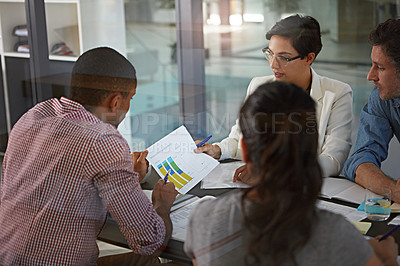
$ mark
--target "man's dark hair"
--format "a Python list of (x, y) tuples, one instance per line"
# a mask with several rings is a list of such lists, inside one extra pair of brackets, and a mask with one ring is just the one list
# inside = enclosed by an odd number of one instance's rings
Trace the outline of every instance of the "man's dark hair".
[(370, 33), (369, 38), (369, 43), (374, 46), (381, 46), (388, 57), (393, 63), (396, 69), (396, 74), (400, 79), (400, 19), (389, 19), (384, 22), (380, 24)]
[(297, 15), (290, 16), (279, 21), (266, 33), (267, 40), (270, 40), (273, 35), (283, 36), (291, 39), (293, 46), (302, 58), (306, 56), (311, 52), (315, 53), (316, 57), (322, 49), (322, 43), (321, 39), (320, 26), (317, 20), (310, 16), (301, 16), (297, 14)]
[(99, 47), (87, 51), (80, 56), (74, 65), (71, 76), (71, 80), (70, 99), (80, 103), (90, 110), (91, 108), (99, 105), (109, 94), (117, 92), (121, 93), (122, 97), (127, 97), (133, 88), (136, 87), (136, 71), (132, 64), (122, 55), (113, 49), (108, 47)]

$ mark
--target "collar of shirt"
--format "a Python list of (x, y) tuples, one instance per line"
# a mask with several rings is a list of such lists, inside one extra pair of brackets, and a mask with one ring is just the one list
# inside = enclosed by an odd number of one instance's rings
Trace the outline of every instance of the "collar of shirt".
[(84, 106), (79, 103), (65, 97), (61, 97), (60, 101), (58, 101), (62, 104), (59, 106), (59, 110), (56, 106), (55, 109), (61, 113), (66, 114), (64, 113), (81, 112), (85, 114), (85, 118), (91, 122), (100, 122), (100, 119), (99, 119), (85, 108)]
[(393, 101), (393, 107), (398, 107), (396, 108), (400, 107), (400, 98), (394, 98)]

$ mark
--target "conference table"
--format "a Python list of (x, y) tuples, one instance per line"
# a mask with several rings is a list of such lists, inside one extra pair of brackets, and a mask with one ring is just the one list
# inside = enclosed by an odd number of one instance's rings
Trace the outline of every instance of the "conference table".
[[(112, 220), (112, 218), (108, 217), (102, 230), (98, 237), (99, 240), (125, 248), (129, 248), (126, 240), (120, 231), (116, 222)], [(161, 253), (160, 257), (184, 263), (190, 265), (192, 264), (190, 260), (183, 251), (184, 242), (173, 239), (170, 239), (165, 250)], [(366, 235), (372, 237), (379, 235), (383, 235), (394, 227), (394, 225), (388, 225), (388, 222), (392, 220), (397, 214), (391, 214), (388, 220), (380, 222), (374, 221), (370, 221), (367, 219), (362, 220), (365, 221), (372, 222), (372, 226), (368, 231)], [(231, 188), (223, 189), (200, 189), (200, 183), (190, 190), (188, 194), (200, 197), (200, 198), (204, 196), (209, 195), (217, 197), (232, 190)], [(357, 204), (338, 199), (331, 199), (320, 197), (320, 200), (331, 202), (337, 204), (354, 208), (358, 208)], [(149, 189), (160, 178), (153, 175), (150, 182), (144, 185), (144, 189)], [(393, 236), (399, 245), (399, 249), (398, 253), (400, 254), (400, 229), (393, 234)]]

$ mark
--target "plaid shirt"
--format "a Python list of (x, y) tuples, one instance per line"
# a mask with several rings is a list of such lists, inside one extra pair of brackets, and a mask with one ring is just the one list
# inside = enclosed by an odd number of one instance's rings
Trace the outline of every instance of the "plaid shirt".
[(102, 228), (108, 210), (116, 221), (133, 251), (137, 253), (147, 255), (152, 253), (162, 245), (165, 235), (164, 221), (158, 216), (149, 200), (141, 190), (137, 175), (134, 171), (129, 147), (124, 139), (113, 126), (102, 122), (81, 105), (66, 98), (53, 99), (40, 103), (25, 114), (16, 124), (12, 130), (3, 164), (3, 176), (1, 182), (0, 223), (0, 265), (95, 265), (98, 255), (96, 238)]

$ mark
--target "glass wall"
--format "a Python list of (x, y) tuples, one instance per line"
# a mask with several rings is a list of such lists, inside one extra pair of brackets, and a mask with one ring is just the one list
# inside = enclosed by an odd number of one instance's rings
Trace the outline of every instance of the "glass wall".
[(370, 67), (370, 46), (368, 42), (368, 34), (378, 23), (383, 21), (387, 18), (397, 16), (397, 5), (386, 1), (380, 1), (360, 0), (356, 1), (334, 0), (294, 0), (280, 1), (266, 0), (262, 1), (254, 0), (235, 1), (231, 0), (221, 0), (217, 1), (204, 1), (206, 15), (204, 24), (205, 46), (209, 55), (206, 61), (207, 103), (210, 120), (219, 122), (217, 128), (209, 129), (217, 133), (220, 138), (226, 137), (236, 118), (238, 110), (244, 98), (248, 84), (253, 77), (273, 74), (261, 51), (268, 43), (265, 37), (266, 32), (280, 19), (292, 14), (300, 14), (313, 16), (319, 21), (322, 33), (323, 48), (313, 64), (314, 70), (319, 74), (348, 83), (352, 87), (354, 94), (354, 104), (353, 109), (355, 117), (354, 121), (358, 123), (358, 118), (361, 108), (366, 102), (373, 86), (365, 79)]
[(128, 140), (133, 150), (143, 150), (179, 126), (179, 108), (178, 75), (176, 52), (176, 46), (175, 1), (159, 0), (130, 0), (124, 2), (125, 25), (127, 57), (135, 67), (137, 71), (138, 83), (137, 93), (132, 100), (129, 116), (119, 128)]
[[(76, 60), (77, 56), (90, 49), (101, 46), (108, 46), (115, 49), (128, 58), (136, 69), (138, 81), (137, 93), (131, 103), (131, 108), (124, 121), (119, 127), (120, 131), (128, 141), (132, 150), (143, 150), (147, 147), (167, 134), (179, 125), (179, 103), (176, 50), (176, 27), (175, 2), (167, 0), (81, 0), (64, 3), (52, 3), (46, 5), (47, 34), (48, 34), (50, 57), (59, 60), (64, 60), (68, 57)], [(63, 9), (63, 15), (59, 15), (54, 8)], [(62, 47), (68, 52), (63, 54), (62, 48), (57, 47)]]
[[(265, 76), (273, 74), (260, 49), (269, 45), (265, 37), (266, 32), (280, 19), (293, 14), (311, 15), (318, 20), (321, 27), (323, 47), (312, 66), (318, 74), (342, 81), (349, 84), (353, 91), (353, 143), (355, 143), (360, 112), (373, 89), (373, 84), (367, 81), (366, 77), (371, 65), (370, 57), (371, 47), (368, 43), (369, 32), (378, 24), (389, 18), (398, 18), (400, 14), (400, 1), (396, 0), (387, 1), (379, 0), (283, 0), (279, 1), (271, 0), (204, 0), (204, 38), (205, 46), (208, 56), (206, 60), (206, 78), (208, 130), (216, 136), (215, 141), (222, 139), (228, 135), (232, 126), (235, 122), (239, 108), (244, 99), (248, 85), (252, 78), (258, 76)], [(383, 169), (389, 174), (397, 175), (400, 168), (396, 161), (400, 155), (400, 146), (397, 139), (393, 139), (390, 145), (388, 160), (383, 163)]]
[[(374, 86), (365, 79), (370, 67), (370, 47), (367, 41), (369, 32), (379, 23), (389, 18), (400, 16), (400, 0), (248, 0), (202, 0), (202, 9), (192, 11), (202, 13), (202, 38), (194, 40), (202, 43), (198, 45), (204, 54), (204, 61), (193, 59), (193, 64), (204, 68), (205, 78), (205, 95), (198, 95), (200, 100), (193, 103), (203, 109), (190, 115), (203, 115), (206, 122), (193, 125), (201, 128), (197, 137), (213, 134), (213, 141), (217, 141), (227, 136), (235, 120), (240, 106), (244, 98), (248, 84), (253, 77), (273, 74), (261, 51), (268, 44), (265, 38), (265, 32), (279, 19), (295, 13), (310, 15), (316, 18), (320, 23), (322, 32), (323, 48), (313, 65), (314, 70), (321, 75), (340, 80), (351, 85), (354, 93), (354, 132), (356, 133), (359, 113)], [(177, 56), (182, 50), (177, 35), (178, 28), (192, 23), (183, 16), (181, 26), (176, 23), (179, 14), (187, 14), (189, 10), (180, 10), (174, 6), (186, 0), (47, 0), (46, 5), (46, 18), (49, 58), (50, 62), (57, 62), (54, 68), (63, 68), (63, 81), (56, 86), (67, 87), (68, 71), (78, 56), (89, 49), (100, 46), (111, 46), (126, 56), (133, 64), (137, 71), (138, 83), (137, 94), (132, 100), (130, 112), (119, 128), (128, 141), (133, 150), (142, 150), (173, 130), (182, 123), (182, 94)], [(15, 26), (26, 23), (23, 17), (24, 3), (16, 0), (14, 9), (20, 13), (11, 16), (6, 12), (0, 12), (3, 36)], [(5, 91), (14, 78), (4, 74), (13, 66), (5, 64), (10, 56), (16, 57), (14, 53), (7, 53), (13, 46), (4, 39), (1, 47)], [(52, 97), (68, 94), (68, 89), (54, 91), (54, 85)], [(182, 52), (181, 61), (190, 60)], [(196, 73), (192, 71), (191, 75), (202, 75)], [(10, 122), (11, 127), (17, 117)], [(18, 56), (25, 59), (30, 56)]]

